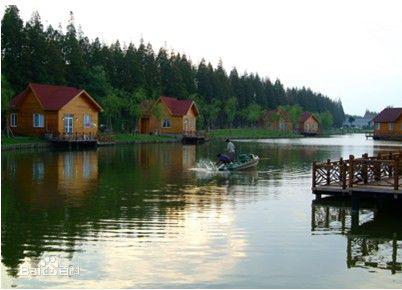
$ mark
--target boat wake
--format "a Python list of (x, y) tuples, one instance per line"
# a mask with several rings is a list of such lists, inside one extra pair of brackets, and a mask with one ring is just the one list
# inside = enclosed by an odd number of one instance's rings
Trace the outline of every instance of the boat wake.
[(219, 172), (218, 169), (218, 168), (214, 162), (210, 160), (206, 159), (201, 159), (201, 160), (197, 162), (196, 167), (190, 168), (191, 171), (206, 172), (204, 173), (213, 172)]

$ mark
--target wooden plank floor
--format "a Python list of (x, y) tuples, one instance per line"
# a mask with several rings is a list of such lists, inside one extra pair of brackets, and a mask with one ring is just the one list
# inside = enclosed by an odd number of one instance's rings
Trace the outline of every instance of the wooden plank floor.
[[(313, 193), (316, 194), (331, 195), (335, 196), (344, 195), (350, 195), (355, 192), (358, 193), (363, 193), (377, 195), (402, 195), (402, 188), (398, 189), (399, 190), (394, 190), (393, 185), (393, 179), (386, 179), (375, 183), (367, 184), (354, 184), (352, 188), (347, 187), (346, 189), (342, 189), (340, 185), (333, 184), (329, 185), (322, 185), (312, 188)], [(402, 184), (402, 175), (399, 179), (399, 184)]]

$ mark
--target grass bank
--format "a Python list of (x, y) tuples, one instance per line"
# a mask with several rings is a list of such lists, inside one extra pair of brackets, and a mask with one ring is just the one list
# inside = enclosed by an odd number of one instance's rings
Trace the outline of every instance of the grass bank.
[(352, 134), (361, 133), (361, 134), (374, 132), (373, 131), (372, 129), (367, 129), (349, 128), (332, 128), (334, 129), (323, 130), (321, 133), (321, 135), (325, 136), (330, 135), (335, 135)]
[(47, 142), (42, 138), (38, 137), (32, 137), (20, 136), (12, 137), (2, 136), (1, 139), (1, 143), (2, 147), (4, 144), (5, 146), (10, 145), (28, 144), (45, 143)]
[(119, 133), (115, 133), (117, 134), (113, 134), (113, 140), (117, 143), (153, 143), (173, 141), (177, 141), (176, 137), (168, 136), (155, 135), (139, 134)]
[(234, 138), (243, 139), (255, 139), (276, 138), (293, 138), (302, 137), (302, 135), (291, 132), (271, 131), (264, 129), (239, 128), (238, 128), (234, 129), (218, 129), (209, 131), (208, 134), (209, 138), (214, 139)]
[(34, 137), (20, 136), (13, 137), (3, 136), (2, 134), (1, 141), (1, 149), (4, 150), (24, 149), (31, 148), (40, 148), (49, 147), (47, 146), (51, 145), (42, 138), (38, 137)]

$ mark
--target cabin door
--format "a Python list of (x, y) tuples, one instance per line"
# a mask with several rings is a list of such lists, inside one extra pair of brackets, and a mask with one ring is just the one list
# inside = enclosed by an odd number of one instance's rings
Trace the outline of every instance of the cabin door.
[(71, 114), (66, 114), (64, 118), (64, 132), (67, 134), (72, 134), (73, 132), (73, 115)]
[(149, 127), (150, 119), (148, 118), (142, 118), (141, 121), (140, 133), (149, 133), (149, 129), (150, 125)]

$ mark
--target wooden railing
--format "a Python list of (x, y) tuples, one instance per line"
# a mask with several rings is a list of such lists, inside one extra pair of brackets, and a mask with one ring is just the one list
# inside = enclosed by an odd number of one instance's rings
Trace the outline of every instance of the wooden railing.
[(399, 179), (402, 174), (402, 151), (396, 152), (383, 153), (370, 157), (366, 153), (360, 158), (356, 158), (351, 154), (347, 160), (332, 161), (329, 159), (324, 163), (313, 163), (313, 173), (312, 178), (313, 188), (319, 186), (340, 186), (342, 189), (351, 188), (355, 186), (362, 185), (393, 187), (396, 191), (400, 188)]
[(71, 134), (63, 133), (52, 133), (48, 135), (48, 137), (50, 140), (57, 141), (92, 141), (97, 140), (98, 136), (98, 134), (88, 133), (78, 132), (76, 132)]
[(206, 138), (207, 136), (207, 135), (206, 131), (193, 131), (185, 130), (187, 131), (183, 131), (183, 136), (187, 137), (191, 137)]

